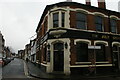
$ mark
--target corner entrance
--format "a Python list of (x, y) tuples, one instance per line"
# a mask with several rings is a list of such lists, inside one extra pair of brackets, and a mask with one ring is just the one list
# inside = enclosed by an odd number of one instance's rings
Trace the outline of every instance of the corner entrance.
[(53, 66), (53, 70), (56, 71), (64, 71), (64, 47), (63, 43), (55, 43), (54, 46), (54, 55), (53, 53), (54, 57), (53, 61), (54, 60)]

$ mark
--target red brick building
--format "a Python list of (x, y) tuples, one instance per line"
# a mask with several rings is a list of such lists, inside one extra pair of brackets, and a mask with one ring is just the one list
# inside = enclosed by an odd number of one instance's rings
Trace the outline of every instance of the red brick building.
[(116, 71), (120, 70), (120, 13), (106, 9), (105, 2), (98, 2), (98, 7), (91, 6), (91, 2), (86, 2), (86, 4), (84, 4), (73, 2), (61, 2), (59, 3), (54, 4), (50, 5), (47, 5), (43, 13), (37, 28), (36, 30), (37, 36), (37, 58), (38, 63), (40, 63), (43, 69), (48, 73), (59, 72), (63, 72), (64, 74), (68, 74), (76, 72), (76, 70), (80, 73), (84, 72), (90, 68), (91, 67), (95, 67), (97, 71), (98, 70), (100, 69), (102, 70), (106, 70), (106, 68), (111, 68), (116, 70)]

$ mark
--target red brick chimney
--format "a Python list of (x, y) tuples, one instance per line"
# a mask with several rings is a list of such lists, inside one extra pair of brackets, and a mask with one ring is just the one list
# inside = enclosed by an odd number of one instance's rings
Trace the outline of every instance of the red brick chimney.
[(91, 5), (91, 0), (86, 0), (86, 5)]
[(103, 8), (106, 9), (106, 5), (105, 0), (98, 0), (98, 6), (99, 8)]

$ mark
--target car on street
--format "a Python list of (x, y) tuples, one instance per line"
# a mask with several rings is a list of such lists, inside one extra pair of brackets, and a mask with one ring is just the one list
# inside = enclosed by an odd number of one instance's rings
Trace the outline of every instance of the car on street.
[(2, 58), (0, 58), (0, 65), (4, 65), (4, 62)]
[(12, 57), (4, 57), (2, 58), (3, 64), (3, 66), (7, 65), (9, 63), (13, 60), (15, 59)]

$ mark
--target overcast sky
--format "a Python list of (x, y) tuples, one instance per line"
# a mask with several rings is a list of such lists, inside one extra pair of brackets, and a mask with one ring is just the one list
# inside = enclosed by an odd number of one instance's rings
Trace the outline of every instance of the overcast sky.
[[(66, 1), (64, 0), (0, 0), (0, 30), (4, 36), (5, 40), (5, 45), (7, 46), (11, 46), (15, 52), (20, 49), (24, 49), (25, 45), (28, 43), (29, 43), (31, 36), (32, 36), (36, 34), (35, 32), (40, 19), (42, 13), (46, 5), (47, 5), (59, 2)], [(120, 0), (106, 0), (106, 4), (107, 8), (108, 9), (116, 11), (118, 11), (118, 1), (120, 1)], [(92, 6), (97, 6), (95, 7), (99, 6), (97, 4), (97, 0), (91, 0), (92, 4)], [(74, 0), (72, 1), (77, 2), (85, 4), (85, 0)]]

